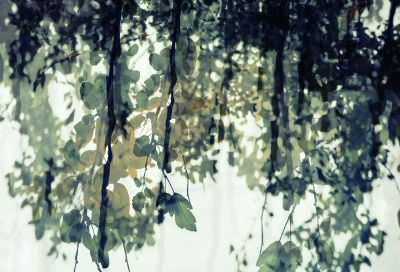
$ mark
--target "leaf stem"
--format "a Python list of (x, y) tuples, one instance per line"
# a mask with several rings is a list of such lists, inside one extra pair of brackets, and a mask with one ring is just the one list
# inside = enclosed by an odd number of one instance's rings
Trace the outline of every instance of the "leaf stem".
[(181, 153), (184, 165), (185, 172), (187, 177), (187, 181), (186, 192), (188, 199), (188, 200), (191, 205), (191, 202), (189, 194), (189, 188), (190, 178), (187, 168), (186, 163), (186, 159), (183, 153)]
[(127, 266), (128, 272), (132, 271), (130, 269), (127, 253), (126, 248), (125, 241), (122, 237), (120, 234), (120, 236), (123, 247), (125, 257), (125, 261)]
[(260, 219), (261, 231), (261, 242), (259, 251), (259, 255), (261, 255), (262, 249), (264, 245), (264, 215), (267, 199), (267, 193), (265, 193), (264, 201), (263, 203), (261, 215)]
[(80, 241), (78, 241), (76, 249), (75, 258), (75, 262), (73, 272), (76, 272), (77, 265), (78, 263), (78, 259), (79, 251)]
[(281, 233), (278, 241), (281, 241), (282, 238), (288, 223), (290, 221), (295, 209), (297, 205), (297, 203), (293, 206), (292, 210), (288, 216), (282, 231)]

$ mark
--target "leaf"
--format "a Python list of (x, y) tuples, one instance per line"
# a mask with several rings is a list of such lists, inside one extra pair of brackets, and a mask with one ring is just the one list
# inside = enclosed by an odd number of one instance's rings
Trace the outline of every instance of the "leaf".
[(65, 125), (67, 125), (71, 123), (72, 122), (73, 122), (75, 114), (75, 110), (73, 110), (64, 122)]
[(185, 199), (181, 194), (175, 193), (166, 201), (166, 209), (170, 215), (175, 217), (175, 221), (178, 227), (192, 231), (197, 231), (196, 224), (196, 220), (194, 216), (190, 210), (192, 209), (192, 206), (187, 199)]
[(259, 257), (257, 261), (257, 266), (261, 267), (259, 271), (266, 272), (278, 271), (293, 272), (298, 268), (302, 261), (302, 257), (300, 249), (296, 246), (293, 242), (289, 241), (282, 245), (280, 241), (276, 241), (267, 247), (262, 253)]
[(45, 230), (43, 221), (41, 220), (36, 224), (35, 225), (35, 236), (37, 240), (41, 240), (39, 239), (43, 238)]
[[(280, 254), (280, 252), (284, 250), (282, 245), (280, 241), (276, 241), (268, 246), (261, 254), (258, 259), (256, 265), (259, 266), (263, 266), (270, 267), (272, 270), (274, 267), (278, 267), (279, 263), (278, 254)], [(269, 270), (264, 270), (267, 271)]]
[(90, 234), (86, 229), (84, 232), (83, 230), (82, 237), (82, 242), (85, 247), (90, 250), (94, 249), (95, 247)]
[(101, 60), (102, 58), (99, 56), (98, 52), (94, 51), (91, 51), (90, 54), (90, 64), (94, 66), (98, 64)]
[(135, 144), (133, 149), (133, 153), (138, 157), (144, 157), (150, 155), (150, 154), (152, 151), (153, 147), (150, 142), (150, 140), (148, 136), (143, 136), (136, 139)]
[(164, 57), (156, 53), (151, 53), (149, 57), (149, 61), (151, 66), (152, 66), (154, 70), (158, 71), (162, 71), (166, 69), (168, 65), (167, 64), (167, 58)]
[(147, 233), (146, 234), (146, 241), (147, 245), (151, 246), (155, 245), (155, 240), (153, 236), (151, 234)]
[(289, 241), (283, 245), (283, 247), (286, 255), (284, 259), (285, 263), (286, 271), (295, 271), (299, 266), (302, 262), (302, 255), (300, 249), (293, 242)]
[(146, 200), (146, 198), (143, 192), (138, 192), (132, 199), (132, 206), (135, 211), (140, 212), (143, 210)]
[(78, 223), (74, 225), (73, 225), (70, 230), (69, 233), (68, 238), (69, 236), (69, 241), (75, 243), (73, 242), (77, 242), (81, 240), (84, 229), (84, 224), (82, 223)]
[(134, 70), (132, 71), (128, 71), (128, 76), (132, 84), (133, 83), (137, 83), (135, 82), (139, 81), (140, 77), (140, 71)]
[(67, 163), (73, 167), (74, 166), (78, 164), (79, 164), (80, 158), (79, 150), (78, 149), (76, 144), (71, 140), (70, 140), (65, 144), (64, 149), (64, 157)]
[(95, 80), (94, 84), (88, 83), (90, 82), (83, 82), (80, 87), (80, 92), (81, 98), (85, 105), (86, 106), (90, 109), (95, 109), (99, 107), (104, 99), (106, 83), (106, 76), (97, 76)]
[(74, 126), (74, 128), (77, 134), (77, 141), (78, 145), (82, 146), (88, 143), (91, 139), (93, 135), (94, 129), (94, 118), (93, 116), (89, 114), (82, 117), (82, 120)]
[(126, 54), (129, 56), (132, 56), (136, 55), (139, 49), (139, 46), (137, 44), (133, 44), (135, 45), (132, 45), (129, 49)]
[(283, 194), (283, 208), (285, 211), (289, 211), (291, 206), (293, 205), (294, 200), (294, 196), (292, 192), (288, 192)]
[(134, 182), (137, 187), (141, 187), (143, 184), (142, 180), (138, 178), (134, 178)]
[(153, 192), (148, 188), (146, 187), (144, 191), (146, 197), (150, 198), (154, 198), (155, 196)]
[(129, 194), (126, 188), (123, 184), (119, 183), (114, 183), (114, 187), (112, 192), (109, 192), (109, 196), (111, 204), (111, 205), (114, 211), (114, 218), (122, 217), (125, 216), (129, 216), (130, 206)]
[(62, 222), (60, 229), (60, 236), (61, 240), (68, 243), (71, 242), (76, 242), (80, 240), (81, 239), (84, 228), (82, 223), (81, 222), (81, 216), (79, 211), (75, 209), (65, 214), (64, 214)]

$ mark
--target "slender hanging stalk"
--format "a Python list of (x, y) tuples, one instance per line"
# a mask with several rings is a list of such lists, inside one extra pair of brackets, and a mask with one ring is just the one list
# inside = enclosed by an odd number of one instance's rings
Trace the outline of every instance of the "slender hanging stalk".
[(170, 102), (167, 108), (167, 114), (165, 124), (165, 133), (163, 146), (164, 158), (163, 157), (162, 171), (170, 172), (170, 169), (168, 169), (168, 165), (170, 156), (169, 146), (171, 133), (171, 121), (173, 113), (173, 109), (175, 101), (174, 96), (174, 89), (176, 85), (177, 81), (176, 62), (175, 58), (176, 52), (176, 45), (179, 37), (180, 31), (180, 19), (183, 1), (181, 0), (176, 0), (172, 2), (174, 3), (172, 16), (173, 30), (171, 37), (171, 47), (169, 56), (170, 74), (170, 83), (169, 87), (168, 94), (170, 98)]
[(186, 172), (187, 181), (186, 192), (188, 199), (188, 200), (191, 205), (191, 202), (189, 192), (190, 177), (187, 169), (186, 163), (186, 159), (183, 153), (181, 154), (182, 156), (184, 166), (185, 174)]
[(266, 207), (267, 199), (267, 193), (265, 193), (264, 202), (263, 202), (261, 214), (260, 219), (261, 238), (261, 240), (259, 252), (259, 256), (261, 255), (264, 244), (264, 215)]
[(98, 257), (103, 268), (107, 268), (109, 265), (108, 255), (105, 251), (105, 246), (107, 241), (106, 226), (108, 199), (107, 187), (109, 183), (110, 172), (113, 156), (111, 144), (111, 139), (116, 126), (116, 118), (114, 108), (114, 70), (121, 52), (120, 39), (120, 31), (122, 7), (122, 3), (118, 2), (116, 5), (116, 14), (114, 26), (114, 34), (109, 66), (109, 72), (106, 89), (107, 93), (107, 103), (108, 127), (105, 141), (105, 145), (107, 150), (107, 159), (104, 165), (103, 174), (103, 178), (101, 190), (101, 196), (100, 211), (98, 232), (99, 242)]
[(79, 251), (80, 241), (78, 241), (76, 249), (75, 258), (75, 262), (73, 272), (76, 272), (77, 265), (78, 263), (78, 259)]
[(132, 271), (130, 269), (129, 261), (128, 259), (127, 252), (125, 242), (125, 241), (121, 236), (120, 234), (120, 236), (123, 247), (125, 258), (125, 260), (127, 267), (128, 272)]

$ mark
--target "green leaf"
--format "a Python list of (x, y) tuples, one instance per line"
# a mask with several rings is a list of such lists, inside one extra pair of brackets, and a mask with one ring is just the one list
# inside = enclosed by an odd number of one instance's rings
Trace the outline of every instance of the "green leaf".
[(100, 107), (101, 103), (104, 99), (104, 97), (106, 89), (106, 76), (97, 76), (95, 80), (94, 84), (92, 84), (88, 82), (83, 82), (80, 87), (80, 92), (81, 98), (85, 105), (86, 106), (90, 109), (95, 109), (99, 107)]
[(45, 216), (43, 213), (42, 215), (38, 221), (36, 222), (35, 223), (35, 236), (37, 240), (41, 240), (39, 239), (43, 238), (45, 231), (45, 224), (46, 219), (44, 218)]
[(115, 183), (112, 192), (109, 192), (110, 206), (112, 207), (114, 215), (114, 218), (117, 218), (125, 216), (129, 216), (130, 206), (130, 201), (128, 192), (126, 188), (123, 184), (119, 183)]
[(152, 235), (148, 233), (146, 233), (146, 241), (147, 245), (151, 246), (155, 245), (155, 240), (153, 236), (154, 235)]
[(192, 212), (191, 213), (192, 206), (188, 200), (178, 193), (174, 193), (171, 198), (167, 200), (166, 206), (166, 210), (168, 211), (170, 215), (175, 217), (175, 221), (178, 227), (192, 231), (197, 231), (196, 224), (196, 220)]
[(80, 161), (80, 156), (78, 148), (76, 144), (71, 140), (70, 140), (65, 144), (64, 149), (64, 157), (66, 161), (69, 165), (73, 166), (77, 165)]
[(139, 91), (136, 96), (136, 104), (138, 108), (140, 108), (145, 107), (148, 101), (149, 97), (148, 93), (144, 91)]
[(167, 62), (167, 58), (164, 57), (156, 53), (151, 53), (149, 57), (149, 61), (151, 66), (152, 66), (154, 70), (158, 71), (162, 71), (166, 69), (168, 67)]
[(126, 54), (129, 56), (132, 56), (136, 55), (139, 49), (139, 46), (137, 44), (133, 44), (135, 45), (132, 45), (129, 49)]
[(77, 223), (72, 226), (69, 232), (69, 236), (68, 234), (69, 240), (71, 242), (76, 242), (80, 241), (84, 230), (84, 224), (82, 223)]
[[(268, 246), (261, 254), (258, 259), (256, 265), (259, 266), (264, 266), (269, 267), (273, 269), (279, 266), (279, 260), (278, 255), (284, 250), (282, 245), (280, 241), (276, 241)], [(272, 270), (264, 270), (267, 271), (274, 271)]]
[(276, 241), (267, 247), (262, 253), (259, 257), (257, 261), (257, 265), (261, 269), (258, 271), (267, 272), (277, 271), (294, 272), (298, 268), (302, 261), (302, 256), (300, 250), (293, 242), (289, 241), (282, 245), (280, 241)]
[(98, 52), (94, 51), (91, 51), (90, 54), (90, 64), (94, 66), (98, 64), (101, 60), (102, 58), (99, 56)]
[(132, 206), (135, 211), (141, 212), (144, 207), (146, 200), (146, 198), (143, 192), (138, 192), (132, 199)]
[(286, 271), (296, 271), (296, 270), (302, 262), (302, 255), (300, 249), (293, 242), (289, 241), (283, 245), (283, 246), (285, 254), (281, 259), (284, 263)]
[(143, 184), (142, 180), (137, 178), (134, 178), (134, 182), (137, 187), (141, 187)]
[(153, 192), (148, 188), (146, 187), (144, 191), (146, 197), (150, 198), (154, 198), (155, 196)]
[(284, 210), (289, 211), (291, 206), (293, 205), (294, 200), (294, 196), (292, 192), (288, 192), (283, 194), (283, 208)]
[(138, 157), (142, 157), (150, 155), (150, 154), (152, 151), (153, 147), (150, 143), (150, 140), (148, 136), (143, 136), (136, 139), (135, 144), (133, 149), (133, 153)]
[(77, 141), (79, 145), (83, 145), (89, 142), (92, 137), (94, 130), (94, 118), (93, 116), (89, 114), (82, 117), (82, 120), (74, 126), (74, 128), (77, 134)]
[(140, 77), (140, 71), (134, 70), (132, 71), (128, 71), (127, 74), (132, 84), (133, 83), (137, 83), (135, 82), (139, 81)]
[(90, 250), (94, 249), (95, 247), (90, 234), (87, 230), (86, 230), (82, 232), (82, 242), (85, 247)]
[(60, 236), (61, 240), (68, 243), (69, 242), (76, 242), (80, 240), (82, 236), (84, 230), (84, 226), (81, 222), (81, 216), (79, 211), (75, 209), (65, 214), (64, 214), (62, 222), (60, 229)]

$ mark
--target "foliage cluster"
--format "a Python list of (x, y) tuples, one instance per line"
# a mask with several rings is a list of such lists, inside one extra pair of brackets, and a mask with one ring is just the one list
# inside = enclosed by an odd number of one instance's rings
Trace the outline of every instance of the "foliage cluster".
[[(126, 252), (154, 244), (155, 225), (162, 223), (168, 213), (181, 229), (197, 231), (188, 189), (185, 196), (174, 191), (173, 175), (182, 175), (190, 182), (204, 182), (218, 171), (217, 159), (223, 145), (228, 148), (228, 162), (246, 181), (249, 188), (269, 197), (283, 197), (283, 209), (291, 212), (279, 240), (262, 250), (257, 263), (261, 271), (294, 271), (302, 265), (308, 271), (359, 271), (361, 264), (370, 264), (370, 254), (382, 254), (386, 232), (380, 228), (377, 219), (371, 217), (363, 199), (374, 189), (374, 181), (385, 176), (394, 179), (387, 166), (387, 151), (384, 146), (400, 137), (400, 51), (399, 28), (393, 24), (399, 0), (388, 0), (390, 7), (388, 18), (381, 18), (383, 0), (323, 0), (319, 1), (265, 0), (106, 0), (7, 0), (0, 3), (0, 77), (3, 85), (10, 88), (15, 102), (8, 118), (19, 123), (20, 132), (28, 138), (30, 148), (7, 176), (10, 195), (23, 197), (22, 207), (32, 208), (32, 220), (38, 240), (49, 232), (53, 244), (48, 255), (57, 255), (60, 242), (81, 244), (88, 249), (98, 269), (109, 267), (108, 252), (121, 244)], [(51, 83), (63, 80), (74, 90), (64, 95), (67, 116), (56, 116), (49, 101)], [(315, 210), (307, 221), (292, 228), (292, 218), (298, 205), (309, 196), (314, 198)], [(334, 239), (341, 234), (349, 235), (344, 250), (335, 249)], [(148, 67), (137, 67), (137, 63), (143, 55), (149, 56)], [(305, 250), (313, 256), (304, 264), (302, 254)], [(249, 122), (256, 126), (255, 132), (245, 130)], [(248, 263), (242, 259), (238, 268)], [(378, 25), (377, 30), (368, 26)]]

